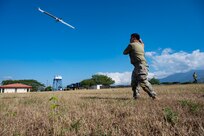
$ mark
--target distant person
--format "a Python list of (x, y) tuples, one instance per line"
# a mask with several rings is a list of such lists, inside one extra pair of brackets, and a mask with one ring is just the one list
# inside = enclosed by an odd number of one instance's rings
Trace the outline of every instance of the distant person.
[(139, 93), (140, 85), (146, 93), (153, 99), (157, 98), (156, 97), (156, 94), (153, 89), (151, 84), (150, 83), (147, 78), (148, 72), (148, 66), (145, 57), (144, 48), (144, 44), (140, 38), (140, 35), (136, 33), (132, 33), (130, 38), (130, 42), (126, 49), (124, 50), (123, 54), (125, 55), (129, 54), (130, 60), (131, 60), (131, 64), (134, 66), (134, 70), (133, 70), (131, 79), (131, 83), (133, 94), (133, 98), (136, 99), (138, 98), (140, 94)]
[(197, 83), (197, 75), (195, 71), (193, 74), (194, 82), (192, 83)]

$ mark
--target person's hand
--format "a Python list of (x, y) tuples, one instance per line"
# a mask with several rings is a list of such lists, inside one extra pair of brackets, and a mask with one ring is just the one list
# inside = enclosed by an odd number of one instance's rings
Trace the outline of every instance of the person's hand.
[(139, 41), (139, 42), (143, 44), (144, 44), (141, 38)]
[(144, 44), (141, 38), (139, 41), (144, 47)]

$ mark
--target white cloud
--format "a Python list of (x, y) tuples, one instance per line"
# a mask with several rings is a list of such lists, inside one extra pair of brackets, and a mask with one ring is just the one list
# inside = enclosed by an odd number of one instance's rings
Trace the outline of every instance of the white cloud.
[(12, 80), (14, 78), (11, 76), (5, 76), (1, 79), (6, 80)]
[(155, 73), (149, 72), (147, 77), (149, 78), (147, 79), (153, 79), (151, 78), (155, 77)]
[[(196, 69), (204, 69), (204, 52), (200, 52), (200, 50), (196, 50), (191, 52), (193, 53), (188, 53), (183, 51), (175, 52), (173, 52), (173, 50), (169, 48), (162, 50), (161, 54), (160, 54), (155, 53), (155, 55), (148, 55), (145, 57), (149, 57), (151, 61), (150, 66), (151, 67), (153, 67), (154, 71), (154, 76), (158, 78), (162, 78), (175, 73), (180, 73), (185, 72)], [(149, 54), (148, 51), (147, 54)]]
[(116, 72), (111, 72), (113, 73), (109, 72), (104, 72), (106, 73), (102, 72), (98, 72), (97, 74), (105, 75), (111, 78), (115, 81), (115, 85), (129, 85), (131, 80), (131, 76), (132, 72), (122, 72), (124, 73)]
[(12, 80), (14, 78), (11, 76), (2, 76), (4, 77), (0, 77), (0, 84), (1, 86), (1, 82), (4, 80)]
[(170, 48), (167, 48), (163, 50), (161, 54), (164, 55), (168, 55), (174, 51)]
[[(132, 72), (111, 72), (113, 73), (109, 72), (104, 72), (106, 73), (102, 72), (98, 72), (97, 74), (105, 75), (111, 78), (115, 81), (115, 84), (113, 85), (130, 85), (131, 81), (131, 78)], [(149, 73), (148, 76), (149, 80), (150, 79), (154, 77), (154, 73)]]
[(157, 53), (155, 52), (146, 52), (145, 55), (147, 57), (151, 57), (155, 55)]
[[(151, 70), (148, 75), (149, 80), (150, 79), (154, 77), (159, 78), (163, 78), (168, 76), (172, 74), (186, 72), (191, 70), (200, 69), (204, 69), (204, 52), (202, 52), (199, 50), (195, 50), (190, 53), (185, 52), (183, 51), (175, 52), (171, 49), (170, 48), (166, 48), (166, 49), (159, 51), (162, 53), (152, 52), (146, 52), (145, 55), (150, 59), (149, 64)], [(131, 73), (133, 72), (129, 71), (131, 72), (100, 72), (96, 74), (101, 74), (106, 75), (114, 80), (115, 80), (115, 85), (125, 85), (130, 84), (131, 80)]]

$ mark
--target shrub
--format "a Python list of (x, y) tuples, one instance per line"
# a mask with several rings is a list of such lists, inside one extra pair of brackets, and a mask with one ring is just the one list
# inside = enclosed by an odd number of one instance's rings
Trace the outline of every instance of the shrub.
[(194, 113), (198, 111), (200, 108), (201, 106), (202, 108), (202, 105), (195, 103), (189, 100), (181, 100), (180, 103), (182, 107), (186, 107), (190, 110), (189, 111)]
[(149, 82), (152, 84), (156, 84), (159, 85), (160, 83), (161, 82), (157, 79), (153, 77)]
[(178, 114), (171, 109), (171, 108), (168, 107), (164, 109), (164, 117), (165, 121), (166, 121), (171, 124), (174, 125), (178, 120)]

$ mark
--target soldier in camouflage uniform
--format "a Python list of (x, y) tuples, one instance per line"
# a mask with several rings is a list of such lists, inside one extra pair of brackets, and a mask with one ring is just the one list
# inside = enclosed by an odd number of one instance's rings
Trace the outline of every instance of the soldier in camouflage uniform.
[(147, 78), (148, 72), (148, 66), (146, 62), (146, 60), (144, 54), (144, 45), (140, 38), (140, 35), (136, 33), (133, 33), (131, 36), (130, 43), (126, 49), (124, 50), (123, 54), (125, 55), (129, 54), (129, 55), (131, 62), (131, 63), (134, 67), (134, 69), (132, 73), (131, 82), (132, 89), (133, 93), (133, 96), (136, 100), (139, 96), (139, 93), (140, 85), (146, 93), (152, 98), (154, 99), (156, 98), (156, 94), (153, 89), (151, 84), (149, 82)]
[(193, 74), (194, 82), (192, 83), (197, 83), (197, 75), (195, 71)]

